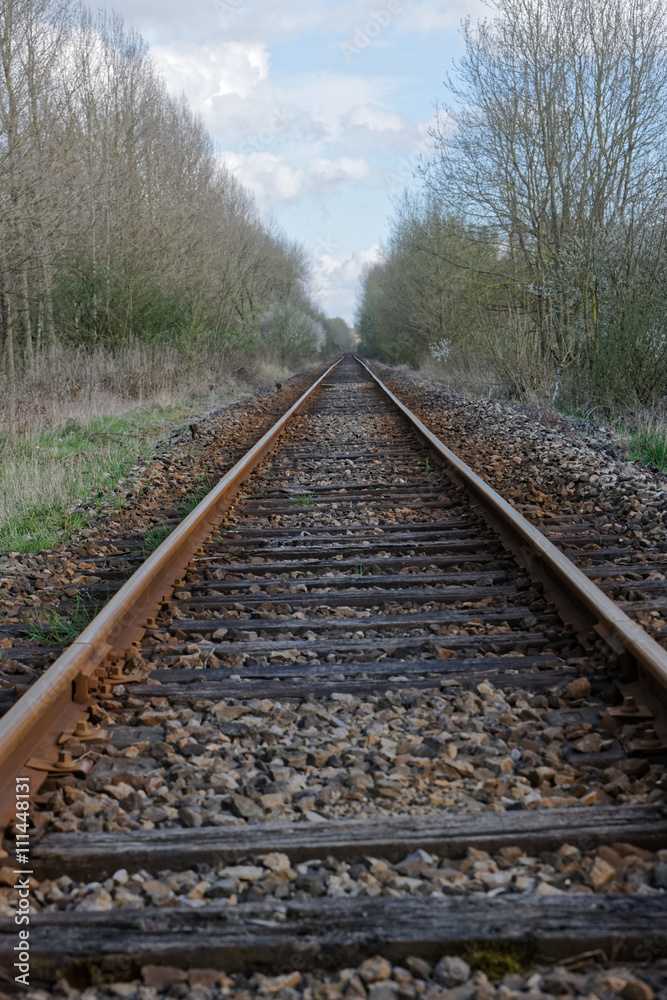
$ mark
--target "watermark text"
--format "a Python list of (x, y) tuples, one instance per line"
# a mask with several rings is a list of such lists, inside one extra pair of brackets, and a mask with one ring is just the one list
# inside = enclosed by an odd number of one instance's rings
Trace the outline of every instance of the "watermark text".
[(13, 872), (16, 877), (14, 888), (17, 893), (17, 900), (14, 921), (18, 929), (18, 940), (13, 949), (15, 957), (14, 966), (16, 971), (15, 981), (25, 987), (29, 987), (30, 967), (30, 878), (33, 872), (30, 866), (30, 836), (29, 832), (30, 810), (30, 779), (25, 777), (17, 777), (16, 781), (15, 830), (15, 866)]

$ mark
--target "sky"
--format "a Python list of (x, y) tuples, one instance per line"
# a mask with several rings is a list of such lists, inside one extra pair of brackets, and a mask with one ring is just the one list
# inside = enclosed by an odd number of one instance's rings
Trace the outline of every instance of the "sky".
[(172, 94), (185, 94), (192, 106), (201, 112), (219, 154), (255, 196), (260, 213), (275, 220), (288, 237), (305, 245), (313, 262), (313, 292), (324, 313), (353, 322), (362, 268), (376, 260), (392, 209), (392, 199), (413, 182), (413, 170), (420, 152), (426, 149), (436, 100), (445, 99), (444, 78), (462, 51), (459, 29), (463, 16), (482, 17), (489, 9), (477, 0), (222, 0), (114, 0), (113, 8), (143, 34)]

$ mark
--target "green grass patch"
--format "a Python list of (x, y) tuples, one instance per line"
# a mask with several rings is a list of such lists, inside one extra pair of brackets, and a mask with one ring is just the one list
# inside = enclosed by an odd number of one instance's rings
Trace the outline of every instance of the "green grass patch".
[(667, 471), (667, 427), (653, 427), (649, 426), (630, 433), (630, 441), (628, 454), (630, 459), (639, 460), (648, 465), (656, 467), (662, 472)]
[(67, 646), (76, 639), (92, 619), (93, 615), (85, 606), (84, 600), (78, 595), (75, 606), (69, 615), (64, 614), (52, 608), (44, 608), (41, 613), (41, 620), (32, 624), (30, 628), (29, 638), (38, 640), (42, 645)]
[(159, 546), (171, 533), (173, 529), (168, 525), (159, 525), (148, 530), (145, 534), (138, 552), (145, 558), (152, 554)]
[(184, 517), (191, 513), (208, 494), (211, 491), (207, 485), (202, 485), (193, 491), (189, 496), (178, 503), (175, 509)]
[(290, 501), (291, 506), (298, 507), (310, 507), (313, 503), (315, 494), (313, 490), (311, 493), (296, 496)]
[(490, 980), (498, 980), (509, 974), (523, 974), (530, 970), (535, 957), (535, 948), (528, 943), (509, 942), (501, 944), (496, 944), (485, 942), (468, 942), (454, 952), (462, 957), (474, 970), (484, 972)]
[(102, 504), (121, 505), (119, 486), (140, 458), (149, 458), (156, 443), (170, 427), (182, 420), (190, 412), (178, 405), (165, 408), (153, 405), (121, 416), (96, 416), (86, 420), (70, 420), (65, 425), (31, 434), (0, 437), (0, 551), (36, 552), (66, 541), (98, 512)]

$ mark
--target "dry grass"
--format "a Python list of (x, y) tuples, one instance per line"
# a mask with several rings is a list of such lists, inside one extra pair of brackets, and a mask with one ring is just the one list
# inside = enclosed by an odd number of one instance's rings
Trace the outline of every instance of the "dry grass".
[(269, 364), (248, 367), (217, 355), (193, 360), (162, 347), (133, 349), (113, 358), (103, 353), (57, 354), (42, 362), (35, 372), (19, 385), (1, 387), (0, 400), (0, 551), (39, 551), (66, 540), (105, 504), (120, 505), (123, 496), (122, 483), (140, 458), (147, 458), (156, 443), (176, 426), (183, 425), (216, 406), (249, 394), (253, 389), (289, 375), (285, 370)]
[(102, 350), (94, 351), (56, 352), (41, 358), (34, 372), (24, 378), (19, 385), (0, 384), (0, 434), (4, 439), (63, 424), (72, 419), (81, 421), (100, 416), (120, 416), (132, 408), (140, 409), (148, 405), (168, 406), (186, 399), (196, 400), (200, 406), (209, 398), (212, 404), (237, 390), (240, 384), (261, 384), (272, 376), (274, 370), (267, 372), (257, 363), (242, 362), (237, 358), (213, 351), (188, 356), (166, 345), (137, 346), (112, 356)]
[[(625, 412), (614, 417), (605, 416), (603, 407), (594, 404), (572, 407), (559, 398), (556, 408), (551, 403), (556, 376), (545, 377), (535, 390), (523, 394), (533, 406), (532, 417), (547, 428), (557, 426), (563, 414), (609, 428), (618, 436), (620, 445), (630, 460), (637, 460), (660, 472), (667, 472), (667, 405), (643, 406), (637, 402), (629, 406)], [(486, 398), (507, 399), (513, 396), (506, 382), (501, 381), (492, 365), (485, 366), (481, 360), (454, 356), (443, 362), (429, 360), (420, 367), (418, 374), (420, 378), (442, 386), (455, 393), (474, 399)]]
[(453, 352), (444, 362), (433, 359), (426, 360), (420, 367), (419, 375), (426, 380), (441, 385), (452, 392), (473, 398), (503, 398), (506, 394), (506, 387), (492, 366), (484, 363), (481, 357), (471, 357)]

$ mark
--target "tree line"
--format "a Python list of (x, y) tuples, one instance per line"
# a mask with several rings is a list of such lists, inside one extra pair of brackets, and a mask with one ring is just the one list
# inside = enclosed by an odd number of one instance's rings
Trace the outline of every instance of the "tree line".
[(463, 23), (465, 54), (447, 81), (448, 101), (438, 108), (430, 149), (418, 171), (418, 186), (397, 204), (381, 262), (366, 273), (358, 319), (364, 349), (386, 359), (418, 366), (427, 358), (458, 359), (491, 367), (499, 385), (520, 397), (542, 392), (554, 382), (556, 366), (563, 366), (566, 389), (573, 400), (591, 399), (611, 408), (631, 402), (650, 403), (667, 394), (667, 11), (661, 0), (494, 0), (494, 16), (477, 24)]
[(33, 368), (39, 356), (55, 348), (102, 349), (114, 352), (133, 343), (165, 338), (187, 351), (204, 342), (253, 353), (270, 346), (281, 362), (313, 352), (334, 336), (329, 321), (314, 307), (309, 290), (309, 262), (304, 250), (260, 217), (251, 196), (218, 158), (201, 119), (184, 100), (169, 95), (141, 37), (116, 16), (94, 16), (68, 0), (3, 0), (0, 9), (0, 373), (8, 385)]

